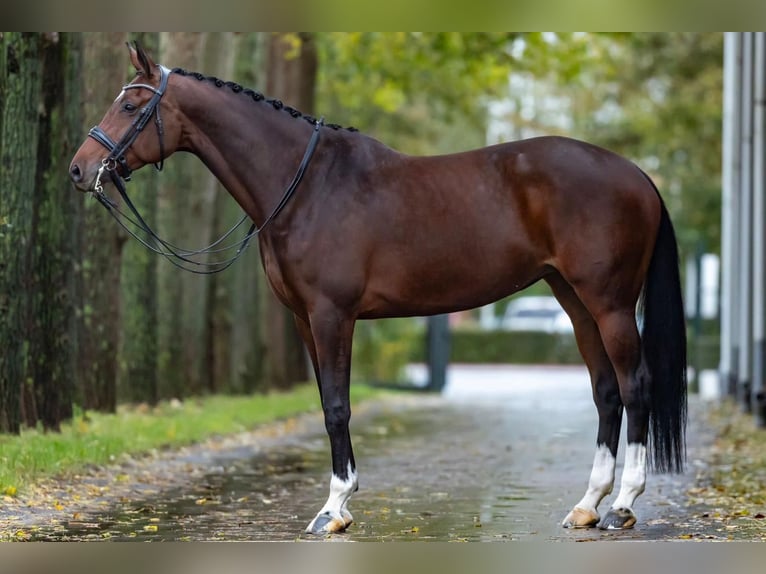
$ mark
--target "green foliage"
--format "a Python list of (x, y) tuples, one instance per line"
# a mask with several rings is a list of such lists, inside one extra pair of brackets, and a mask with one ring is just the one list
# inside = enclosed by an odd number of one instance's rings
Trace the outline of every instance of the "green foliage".
[[(402, 151), (421, 154), (454, 151), (483, 145), (486, 118), (485, 106), (491, 96), (500, 96), (514, 63), (508, 47), (517, 34), (503, 33), (408, 32), (386, 33), (359, 32), (318, 34), (317, 40), (320, 62), (317, 90), (317, 108), (333, 121), (353, 125)], [(450, 146), (443, 146), (444, 135), (451, 133)]]
[(356, 380), (372, 382), (393, 382), (401, 380), (404, 368), (410, 360), (418, 345), (424, 338), (424, 331), (417, 321), (410, 318), (388, 319), (373, 321), (361, 321), (356, 324), (352, 355), (352, 377)]
[[(466, 330), (453, 330), (450, 337), (450, 361), (454, 363), (472, 363), (476, 364), (489, 363), (524, 364), (582, 364), (582, 359), (579, 353), (573, 335), (557, 335), (538, 332)], [(418, 362), (426, 361), (425, 342), (414, 348), (411, 360)]]

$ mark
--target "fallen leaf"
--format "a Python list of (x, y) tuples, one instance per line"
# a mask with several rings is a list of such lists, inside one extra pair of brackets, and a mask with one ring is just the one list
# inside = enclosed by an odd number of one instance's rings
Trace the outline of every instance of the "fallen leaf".
[(158, 530), (158, 526), (153, 524), (151, 525), (145, 525), (143, 528), (144, 531), (155, 532), (159, 531)]

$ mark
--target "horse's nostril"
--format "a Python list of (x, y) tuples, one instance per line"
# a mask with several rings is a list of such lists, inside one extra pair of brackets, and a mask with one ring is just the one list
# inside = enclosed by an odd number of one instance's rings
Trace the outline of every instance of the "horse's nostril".
[(70, 169), (70, 176), (72, 180), (76, 183), (82, 182), (82, 172), (77, 164), (73, 164)]

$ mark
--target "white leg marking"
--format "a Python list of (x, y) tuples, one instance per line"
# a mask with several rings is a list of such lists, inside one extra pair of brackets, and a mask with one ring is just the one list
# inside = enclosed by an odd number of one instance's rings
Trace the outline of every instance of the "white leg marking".
[(350, 462), (348, 463), (348, 478), (344, 480), (333, 474), (330, 483), (330, 493), (326, 503), (318, 513), (306, 529), (309, 533), (313, 528), (319, 516), (327, 514), (337, 519), (342, 519), (346, 526), (351, 523), (352, 517), (347, 508), (348, 501), (357, 488), (358, 482), (358, 477), (356, 471), (352, 469)]
[(605, 496), (611, 492), (613, 487), (616, 462), (615, 458), (606, 445), (600, 445), (596, 451), (587, 491), (581, 500), (563, 520), (562, 525), (568, 528), (590, 527), (599, 522), (601, 518), (597, 510), (599, 504)]
[(612, 506), (613, 509), (626, 508), (631, 510), (636, 498), (645, 491), (646, 479), (646, 446), (639, 443), (630, 443), (627, 447), (620, 491), (617, 498)]
[(597, 450), (595, 455), (587, 492), (576, 507), (595, 512), (599, 504), (603, 498), (612, 492), (614, 480), (616, 460), (606, 445), (600, 445)]

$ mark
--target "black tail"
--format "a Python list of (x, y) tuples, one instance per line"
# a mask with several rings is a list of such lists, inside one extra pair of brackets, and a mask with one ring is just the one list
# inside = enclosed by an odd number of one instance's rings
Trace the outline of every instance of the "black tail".
[(673, 227), (666, 208), (661, 199), (661, 220), (642, 296), (643, 318), (642, 343), (644, 360), (648, 369), (651, 382), (651, 402), (649, 440), (650, 464), (656, 472), (682, 472), (685, 460), (685, 435), (687, 415), (686, 338), (685, 318), (681, 292), (677, 243)]

